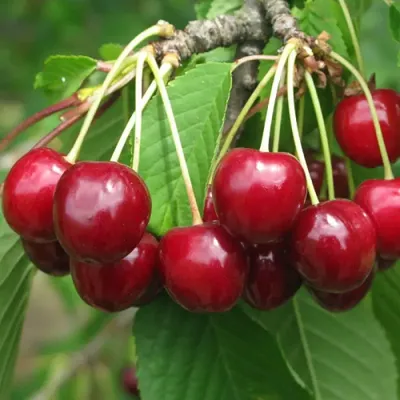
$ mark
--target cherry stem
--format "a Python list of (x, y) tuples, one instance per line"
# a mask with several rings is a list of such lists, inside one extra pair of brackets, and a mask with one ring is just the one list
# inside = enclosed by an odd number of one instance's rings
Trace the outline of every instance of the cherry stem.
[(0, 141), (0, 151), (2, 151), (7, 147), (9, 143), (13, 140), (21, 133), (33, 125), (46, 118), (58, 112), (71, 107), (79, 105), (81, 102), (75, 94), (34, 114), (26, 119), (16, 127), (5, 137)]
[(295, 145), (297, 156), (305, 174), (307, 185), (308, 190), (311, 202), (314, 205), (319, 203), (318, 197), (314, 187), (304, 154), (302, 147), (300, 135), (298, 128), (296, 113), (295, 99), (294, 92), (294, 81), (295, 65), (297, 54), (295, 50), (292, 50), (291, 55), (290, 53), (287, 69), (288, 69), (287, 80), (287, 85), (288, 93), (287, 91), (289, 112), (293, 138)]
[(320, 138), (324, 156), (328, 195), (329, 200), (335, 199), (334, 183), (333, 176), (333, 171), (327, 131), (323, 114), (316, 87), (312, 77), (310, 73), (306, 70), (305, 75), (306, 81), (313, 105), (320, 133)]
[(345, 157), (345, 164), (348, 177), (348, 185), (350, 197), (351, 200), (354, 196), (355, 190), (355, 186), (354, 177), (352, 171), (352, 165), (350, 159), (347, 157)]
[(260, 151), (265, 152), (269, 152), (269, 147), (270, 135), (273, 117), (276, 100), (279, 87), (281, 79), (283, 75), (284, 69), (289, 56), (296, 47), (295, 45), (290, 43), (286, 45), (279, 59), (278, 64), (276, 68), (276, 73), (273, 81), (267, 110), (266, 117), (260, 150)]
[(301, 96), (299, 100), (298, 114), (298, 126), (300, 137), (301, 138), (302, 138), (304, 129), (305, 108), (305, 100), (304, 96)]
[(372, 96), (371, 92), (366, 82), (358, 70), (349, 62), (337, 53), (332, 51), (330, 54), (331, 57), (340, 63), (348, 69), (354, 76), (358, 81), (366, 97), (370, 110), (376, 133), (379, 148), (381, 155), (384, 168), (384, 175), (385, 179), (393, 179), (394, 177), (385, 144), (382, 131), (380, 126), (377, 112)]
[(162, 26), (158, 25), (155, 25), (144, 31), (137, 36), (126, 46), (113, 65), (111, 70), (107, 75), (100, 89), (98, 94), (88, 112), (76, 141), (66, 158), (71, 162), (75, 162), (79, 155), (79, 152), (88, 131), (101, 102), (109, 87), (113, 82), (113, 81), (118, 74), (125, 60), (136, 47), (145, 40), (152, 36), (159, 35), (162, 31)]
[[(136, 111), (131, 116), (123, 131), (119, 140), (111, 157), (111, 161), (118, 161), (120, 157), (128, 139), (132, 131), (135, 126), (136, 120)], [(148, 88), (142, 99), (142, 103), (143, 107), (148, 103), (157, 89), (157, 85), (155, 81), (153, 81)], [(163, 78), (167, 77), (171, 74), (173, 66), (169, 64), (163, 64), (160, 69), (160, 73)]]
[(232, 72), (237, 68), (244, 63), (252, 61), (263, 61), (261, 60), (268, 61), (275, 61), (279, 58), (278, 56), (264, 55), (253, 55), (249, 56), (246, 56), (235, 60), (234, 65), (232, 69)]
[[(283, 109), (284, 99), (282, 95), (278, 97), (276, 107), (275, 120), (274, 133), (272, 151), (274, 152), (278, 152), (279, 148), (280, 138)], [(280, 90), (284, 87), (285, 81), (285, 75), (283, 74), (280, 81)]]
[(346, 23), (348, 27), (355, 53), (358, 65), (358, 67), (363, 77), (364, 75), (365, 77), (364, 65), (360, 47), (360, 45), (354, 25), (347, 5), (345, 0), (338, 0), (346, 21)]
[(135, 100), (135, 105), (136, 121), (135, 130), (134, 145), (133, 156), (132, 169), (137, 172), (138, 172), (140, 157), (140, 150), (142, 127), (142, 118), (144, 105), (143, 100), (143, 73), (147, 57), (147, 53), (144, 52), (139, 55), (137, 62), (136, 69), (136, 77)]

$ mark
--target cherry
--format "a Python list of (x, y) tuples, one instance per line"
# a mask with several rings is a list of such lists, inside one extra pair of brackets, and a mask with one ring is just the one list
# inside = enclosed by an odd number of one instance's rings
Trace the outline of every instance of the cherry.
[(221, 312), (226, 311), (233, 307), (242, 294), (248, 267), (247, 255), (241, 243), (234, 238), (218, 223), (214, 222), (188, 227), (180, 227), (170, 230), (163, 238), (160, 243), (160, 254), (161, 268), (166, 288), (172, 298), (183, 307), (190, 311), (203, 312)]
[(142, 180), (133, 170), (126, 166), (115, 162), (82, 162), (73, 166), (64, 174), (57, 187), (54, 199), (54, 217), (57, 236), (61, 244), (71, 257), (79, 261), (87, 262), (110, 263), (120, 260), (129, 254), (136, 247), (143, 235), (149, 220), (151, 209), (151, 200), (145, 184)]
[(262, 152), (252, 149), (239, 148), (231, 151), (222, 159), (215, 173), (213, 185), (213, 197), (216, 210), (221, 224), (240, 240), (255, 244), (262, 244), (280, 239), (290, 228), (304, 204), (306, 195), (306, 185), (304, 172), (300, 164), (294, 156), (286, 153), (276, 153)]
[(249, 249), (250, 259), (250, 270), (243, 296), (246, 302), (255, 308), (263, 310), (271, 310), (283, 304), (295, 294), (300, 287), (302, 282), (301, 277), (291, 264), (290, 258), (285, 248), (286, 243), (277, 243), (279, 244), (257, 245)]
[(318, 196), (321, 192), (322, 186), (323, 186), (325, 170), (325, 166), (324, 162), (319, 160), (315, 158), (315, 153), (310, 151), (305, 154), (306, 158), (307, 164), (315, 190)]
[(291, 242), (295, 266), (309, 285), (319, 290), (331, 292), (344, 292), (349, 291), (361, 285), (370, 273), (374, 265), (376, 253), (376, 235), (373, 223), (363, 209), (355, 203), (344, 199), (337, 199), (306, 208), (300, 214), (292, 231)]
[(207, 188), (205, 201), (204, 205), (203, 216), (203, 221), (206, 222), (218, 221), (218, 217), (216, 213), (213, 201), (212, 191), (212, 187), (210, 184)]
[(101, 310), (109, 312), (121, 311), (130, 307), (143, 295), (151, 283), (156, 272), (158, 261), (158, 242), (151, 234), (145, 233), (137, 247), (127, 256), (123, 259), (115, 263), (95, 265), (74, 260), (71, 260), (71, 272), (76, 289), (78, 293), (86, 303)]
[(353, 200), (364, 209), (374, 223), (377, 234), (377, 250), (381, 257), (387, 260), (394, 260), (400, 257), (400, 178), (390, 180), (374, 179), (364, 181), (357, 189)]
[(47, 274), (54, 276), (64, 276), (70, 273), (69, 261), (69, 257), (57, 241), (45, 243), (41, 243), (31, 242), (21, 238), (21, 241), (25, 252), (29, 259), (38, 269)]
[(342, 157), (332, 156), (333, 180), (334, 180), (335, 196), (338, 198), (350, 198), (348, 173), (345, 161)]
[(3, 193), (3, 213), (7, 222), (14, 231), (24, 238), (30, 241), (41, 242), (50, 242), (56, 240), (56, 236), (54, 231), (52, 210), (53, 204), (53, 198), (56, 186), (61, 176), (70, 166), (63, 156), (50, 148), (41, 148), (32, 150), (26, 154), (16, 162), (9, 172), (4, 184)]
[(353, 308), (360, 303), (362, 299), (366, 296), (370, 289), (375, 275), (374, 271), (372, 271), (364, 282), (358, 287), (350, 291), (342, 293), (332, 293), (320, 291), (310, 287), (308, 289), (314, 298), (320, 306), (332, 312), (340, 312), (349, 310)]
[(138, 385), (138, 381), (136, 372), (136, 368), (132, 366), (131, 366), (123, 368), (122, 373), (121, 372), (123, 386), (126, 393), (135, 396), (139, 396), (140, 394), (139, 388)]
[(149, 304), (155, 300), (157, 296), (162, 292), (163, 286), (161, 278), (159, 275), (159, 271), (157, 269), (156, 273), (148, 287), (145, 290), (132, 304), (133, 307), (142, 307)]
[[(370, 111), (365, 95), (362, 94), (345, 98), (338, 105), (335, 111), (333, 123), (334, 123), (334, 131), (338, 142), (346, 155), (355, 162), (363, 166), (372, 168), (382, 165), (382, 160)], [(397, 96), (395, 91), (388, 89), (380, 89), (372, 92), (372, 96), (374, 101), (387, 150), (390, 161), (393, 162), (400, 156), (400, 106), (397, 101)]]

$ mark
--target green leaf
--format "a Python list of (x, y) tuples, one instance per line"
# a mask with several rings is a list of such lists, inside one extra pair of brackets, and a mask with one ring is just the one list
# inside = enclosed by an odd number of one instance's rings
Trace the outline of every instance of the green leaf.
[(123, 46), (119, 44), (112, 43), (109, 43), (102, 45), (99, 50), (99, 53), (102, 59), (106, 61), (113, 60), (117, 59), (123, 50)]
[(346, 0), (346, 3), (352, 18), (357, 17), (359, 17), (367, 11), (371, 7), (372, 3), (373, 0)]
[(397, 61), (397, 66), (400, 67), (400, 51), (398, 52)]
[(239, 309), (235, 309), (230, 312), (221, 314), (198, 314), (186, 312), (166, 296), (156, 301), (144, 309), (138, 310), (133, 329), (136, 340), (138, 355), (138, 377), (143, 400), (281, 400), (301, 400), (309, 397), (293, 380), (279, 353), (274, 340), (266, 331), (252, 321)]
[(30, 289), (30, 285), (32, 273), (32, 267), (25, 256), (21, 245), (18, 236), (12, 232), (6, 223), (2, 214), (0, 212), (0, 398), (7, 398), (9, 391), (14, 369), (25, 312)]
[(394, 39), (398, 42), (400, 42), (400, 4), (393, 3), (390, 7), (389, 10), (389, 18), (391, 31)]
[(211, 7), (213, 0), (197, 0), (195, 4), (196, 19), (205, 19)]
[(37, 75), (35, 80), (34, 87), (42, 89), (48, 94), (62, 98), (69, 96), (79, 89), (85, 79), (89, 77), (89, 75), (95, 71), (97, 62), (92, 58), (84, 56), (66, 56), (59, 55), (55, 56), (51, 56), (45, 61), (44, 70)]
[(230, 14), (237, 10), (238, 9), (243, 5), (243, 0), (232, 0), (228, 1), (224, 0), (213, 0), (207, 14), (206, 18), (208, 19), (212, 19), (218, 16), (226, 14)]
[[(206, 63), (190, 70), (184, 75), (178, 77), (168, 85), (168, 92), (176, 120), (190, 173), (195, 194), (200, 207), (202, 206), (209, 170), (215, 147), (217, 137), (222, 126), (231, 83), (230, 64), (222, 63)], [(163, 234), (175, 225), (191, 225), (191, 215), (186, 192), (168, 123), (163, 108), (161, 98), (157, 95), (149, 104), (143, 116), (143, 132), (139, 172), (147, 184), (151, 194), (153, 205), (151, 220), (149, 226), (152, 231), (159, 235)]]
[(293, 301), (274, 311), (267, 313), (254, 311), (247, 307), (244, 308), (249, 316), (260, 325), (276, 334), (279, 345), (295, 378), (307, 387), (317, 400), (341, 400), (345, 399), (358, 400), (397, 400), (397, 374), (394, 358), (388, 341), (382, 328), (374, 316), (369, 298), (351, 311), (339, 314), (330, 313), (319, 307), (306, 291), (302, 290)]

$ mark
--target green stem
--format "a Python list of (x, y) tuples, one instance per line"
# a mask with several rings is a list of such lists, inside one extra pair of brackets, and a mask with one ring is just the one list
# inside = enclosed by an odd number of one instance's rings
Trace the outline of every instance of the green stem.
[(275, 61), (279, 58), (278, 56), (264, 55), (252, 55), (250, 56), (246, 56), (239, 59), (235, 61), (234, 65), (232, 69), (232, 72), (238, 67), (244, 63), (252, 61), (262, 61), (260, 60), (269, 61)]
[[(111, 161), (118, 161), (121, 155), (127, 141), (132, 131), (135, 126), (136, 120), (136, 111), (131, 116), (116, 146), (111, 158)], [(157, 85), (155, 81), (153, 81), (147, 90), (142, 99), (142, 103), (143, 107), (148, 103), (157, 89)], [(172, 71), (172, 66), (169, 64), (164, 64), (161, 66), (160, 73), (164, 78), (170, 75)]]
[(315, 190), (308, 168), (307, 164), (302, 147), (300, 135), (298, 128), (296, 113), (295, 101), (294, 94), (294, 82), (295, 64), (297, 55), (294, 50), (289, 57), (288, 65), (287, 86), (287, 91), (289, 112), (293, 138), (295, 145), (297, 155), (300, 163), (303, 168), (305, 174), (307, 185), (308, 190), (311, 202), (314, 205), (319, 203), (318, 197)]
[(147, 58), (148, 65), (151, 69), (163, 102), (164, 107), (171, 131), (173, 140), (175, 145), (176, 151), (180, 166), (182, 175), (186, 189), (193, 220), (193, 225), (200, 224), (203, 222), (199, 210), (193, 188), (187, 164), (185, 157), (172, 107), (164, 81), (156, 61), (153, 55), (149, 54)]
[(299, 100), (298, 115), (298, 126), (300, 137), (301, 138), (302, 138), (304, 129), (305, 108), (305, 97), (303, 96), (301, 96)]
[(142, 118), (144, 105), (143, 100), (143, 72), (145, 64), (147, 57), (147, 53), (143, 52), (138, 57), (136, 68), (136, 81), (135, 96), (136, 120), (135, 131), (134, 144), (132, 169), (137, 172), (138, 172), (140, 157), (141, 132), (142, 130)]
[(355, 190), (355, 184), (354, 179), (351, 162), (349, 158), (347, 157), (345, 157), (345, 161), (346, 169), (348, 177), (348, 185), (350, 197), (351, 200), (354, 196)]
[(392, 179), (394, 178), (389, 158), (387, 153), (386, 146), (384, 141), (383, 134), (379, 122), (378, 114), (370, 91), (368, 85), (362, 76), (353, 65), (341, 56), (335, 52), (331, 52), (330, 56), (337, 61), (347, 68), (355, 77), (358, 81), (366, 97), (370, 110), (376, 133), (379, 148), (381, 155), (384, 168), (384, 175), (385, 179)]
[(266, 152), (269, 151), (269, 147), (270, 135), (273, 117), (275, 105), (276, 100), (279, 86), (284, 70), (287, 60), (292, 51), (294, 51), (296, 47), (294, 44), (289, 44), (285, 46), (285, 47), (281, 55), (276, 69), (276, 73), (273, 82), (270, 95), (267, 111), (262, 140), (260, 148), (260, 151)]
[(326, 177), (327, 181), (328, 196), (329, 200), (333, 200), (335, 197), (333, 176), (333, 172), (328, 137), (324, 118), (321, 106), (315, 84), (311, 75), (307, 70), (305, 74), (306, 81), (313, 105), (320, 133), (320, 138), (324, 156)]
[(124, 61), (137, 46), (145, 40), (152, 36), (159, 35), (162, 31), (162, 26), (156, 25), (144, 31), (132, 40), (124, 49), (114, 64), (111, 70), (107, 75), (97, 96), (87, 114), (79, 134), (71, 150), (66, 158), (72, 163), (78, 158), (81, 147), (99, 106), (104, 96), (123, 65)]
[[(276, 107), (275, 120), (274, 133), (272, 151), (274, 152), (278, 152), (279, 148), (280, 138), (281, 128), (283, 109), (284, 100), (284, 96), (283, 95), (278, 97)], [(284, 86), (285, 82), (285, 76), (283, 73), (280, 83), (280, 89)]]
[(338, 0), (344, 15), (350, 34), (356, 57), (358, 65), (358, 67), (362, 75), (365, 76), (364, 69), (364, 65), (360, 47), (360, 45), (354, 25), (348, 8), (345, 0)]

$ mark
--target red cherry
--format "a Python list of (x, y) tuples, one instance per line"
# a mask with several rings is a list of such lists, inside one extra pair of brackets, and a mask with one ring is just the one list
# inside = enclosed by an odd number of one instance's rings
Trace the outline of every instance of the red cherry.
[(344, 292), (349, 291), (361, 285), (370, 273), (374, 265), (376, 253), (376, 234), (372, 221), (359, 205), (343, 198), (322, 203), (308, 207), (301, 212), (292, 231), (292, 247), (295, 266), (310, 286), (323, 291), (334, 292)]
[(27, 256), (30, 260), (38, 269), (47, 274), (54, 276), (64, 276), (70, 273), (69, 262), (69, 257), (57, 241), (45, 243), (41, 243), (31, 242), (21, 238), (22, 245)]
[(295, 157), (286, 153), (272, 153), (242, 148), (230, 151), (222, 160), (216, 171), (213, 184), (213, 197), (216, 210), (221, 224), (242, 241), (255, 244), (262, 244), (280, 239), (290, 228), (304, 204), (306, 195), (306, 185), (304, 171)]
[(138, 381), (135, 367), (125, 367), (122, 371), (121, 376), (122, 374), (122, 381), (124, 389), (126, 393), (135, 396), (139, 396), (140, 394), (138, 385)]
[(51, 149), (47, 148), (40, 148), (32, 150), (26, 154), (16, 162), (9, 172), (4, 184), (3, 193), (3, 213), (7, 222), (14, 231), (27, 240), (38, 242), (50, 242), (56, 240), (56, 236), (54, 231), (52, 210), (53, 204), (53, 198), (56, 186), (62, 174), (72, 165), (66, 161), (62, 155)]
[(348, 292), (340, 293), (332, 293), (320, 291), (310, 287), (308, 288), (310, 292), (319, 305), (329, 311), (334, 312), (340, 312), (349, 310), (353, 308), (358, 305), (365, 296), (366, 296), (370, 289), (375, 275), (374, 271), (372, 271), (364, 282), (358, 287)]
[(318, 196), (321, 192), (322, 186), (323, 186), (325, 170), (325, 163), (315, 158), (315, 153), (310, 151), (306, 153), (306, 158), (307, 164), (315, 190)]
[(400, 258), (400, 178), (390, 180), (374, 179), (364, 181), (358, 188), (355, 194), (354, 201), (364, 209), (374, 223), (377, 234), (377, 252), (386, 260), (392, 260)]
[(221, 312), (226, 311), (233, 307), (242, 294), (248, 267), (247, 256), (240, 242), (235, 239), (222, 227), (215, 222), (187, 227), (175, 228), (169, 231), (160, 242), (160, 250), (161, 270), (164, 276), (165, 287), (173, 299), (183, 307), (191, 311), (204, 312)]
[(346, 165), (345, 160), (341, 157), (333, 156), (332, 159), (333, 176), (335, 192), (335, 196), (338, 198), (350, 198), (349, 185), (348, 174)]
[(159, 271), (157, 269), (156, 273), (148, 287), (145, 290), (132, 304), (133, 307), (142, 307), (149, 304), (154, 301), (161, 292), (162, 292), (163, 286), (161, 278), (159, 275)]
[(210, 184), (207, 188), (206, 196), (204, 205), (203, 216), (203, 221), (206, 222), (218, 221), (218, 217), (216, 213), (213, 201), (212, 190), (212, 188)]
[(257, 245), (249, 249), (250, 259), (250, 270), (243, 296), (245, 300), (253, 307), (262, 310), (271, 310), (283, 304), (295, 294), (300, 287), (302, 282), (301, 277), (291, 264), (290, 258), (285, 249), (285, 243), (278, 243), (280, 244)]
[(72, 167), (64, 174), (57, 187), (54, 199), (54, 217), (57, 236), (61, 244), (71, 257), (79, 261), (88, 262), (108, 263), (117, 261), (128, 255), (137, 245), (142, 237), (149, 221), (151, 209), (151, 200), (145, 184), (142, 180), (133, 170), (126, 166), (115, 162), (81, 162)]
[(152, 282), (158, 263), (158, 242), (151, 234), (145, 233), (137, 247), (127, 256), (123, 259), (117, 262), (109, 264), (96, 265), (80, 262), (75, 260), (71, 260), (71, 272), (76, 289), (78, 293), (86, 303), (101, 310), (111, 312), (120, 311), (128, 308), (143, 295), (146, 290)]
[[(368, 104), (365, 95), (358, 95), (344, 98), (338, 105), (335, 111), (334, 118), (334, 131), (338, 142), (346, 155), (355, 162), (363, 166), (372, 168), (382, 165), (382, 160), (379, 149), (374, 126)], [(377, 110), (379, 120), (390, 161), (392, 162), (396, 161), (400, 154), (400, 105), (398, 104), (395, 91), (388, 89), (380, 89), (372, 92), (374, 103)]]

